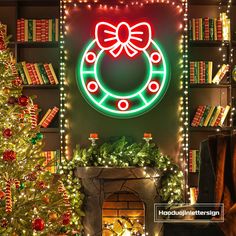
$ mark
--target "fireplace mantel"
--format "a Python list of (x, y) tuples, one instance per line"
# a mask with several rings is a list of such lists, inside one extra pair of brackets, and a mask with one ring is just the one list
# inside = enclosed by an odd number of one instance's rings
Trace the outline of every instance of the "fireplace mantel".
[(129, 192), (138, 196), (143, 202), (145, 206), (145, 228), (149, 235), (161, 235), (160, 231), (161, 225), (154, 222), (154, 203), (160, 202), (160, 198), (158, 192), (161, 174), (156, 168), (126, 167), (122, 168), (102, 167), (77, 167), (75, 171), (75, 176), (81, 179), (85, 195), (85, 214), (84, 221), (85, 235), (96, 236), (102, 235), (102, 208), (104, 200), (112, 194), (119, 192)]

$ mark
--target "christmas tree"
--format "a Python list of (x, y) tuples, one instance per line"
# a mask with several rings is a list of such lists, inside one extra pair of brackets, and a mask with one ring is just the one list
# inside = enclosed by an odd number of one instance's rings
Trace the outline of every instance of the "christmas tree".
[(12, 55), (7, 46), (8, 37), (7, 39), (4, 25), (0, 24), (0, 235), (7, 236), (12, 235), (58, 235), (61, 231), (66, 231), (66, 227), (69, 227), (72, 215), (68, 196), (65, 188), (58, 176), (47, 171), (47, 166), (45, 166), (45, 158), (41, 155), (43, 143), (43, 136), (40, 132), (39, 127), (34, 127), (29, 112), (33, 105), (32, 99), (22, 94), (22, 82), (18, 75)]

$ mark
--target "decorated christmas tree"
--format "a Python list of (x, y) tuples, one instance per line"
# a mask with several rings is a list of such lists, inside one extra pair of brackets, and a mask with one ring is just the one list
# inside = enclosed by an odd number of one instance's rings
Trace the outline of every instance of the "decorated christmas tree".
[(43, 136), (38, 127), (33, 125), (29, 112), (33, 105), (32, 99), (22, 94), (22, 81), (18, 76), (14, 61), (11, 52), (7, 47), (7, 43), (8, 39), (5, 33), (5, 27), (0, 24), (0, 235), (7, 236), (12, 235), (59, 235), (62, 231), (66, 231), (70, 224), (72, 216), (68, 195), (64, 186), (58, 176), (47, 171), (47, 166), (45, 166), (45, 158), (41, 155), (43, 143)]

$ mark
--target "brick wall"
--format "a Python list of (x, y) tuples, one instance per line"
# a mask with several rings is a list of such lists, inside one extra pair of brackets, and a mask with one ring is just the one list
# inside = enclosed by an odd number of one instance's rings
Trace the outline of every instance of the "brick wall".
[(109, 223), (113, 223), (115, 219), (119, 218), (120, 217), (127, 217), (132, 221), (138, 221), (142, 224), (144, 224), (145, 211), (143, 202), (135, 195), (131, 193), (123, 192), (119, 192), (121, 193), (115, 193), (113, 194), (104, 201), (102, 214), (103, 212), (103, 224)]

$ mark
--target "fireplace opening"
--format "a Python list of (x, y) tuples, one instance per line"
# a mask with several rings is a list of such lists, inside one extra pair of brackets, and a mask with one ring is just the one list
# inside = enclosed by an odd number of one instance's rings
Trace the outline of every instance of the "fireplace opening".
[(103, 204), (102, 213), (103, 236), (112, 236), (116, 235), (119, 236), (126, 236), (145, 235), (145, 208), (144, 204), (138, 196), (130, 192), (118, 192), (114, 193), (107, 198), (105, 200)]

